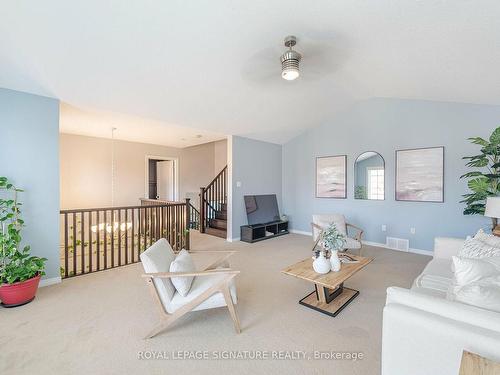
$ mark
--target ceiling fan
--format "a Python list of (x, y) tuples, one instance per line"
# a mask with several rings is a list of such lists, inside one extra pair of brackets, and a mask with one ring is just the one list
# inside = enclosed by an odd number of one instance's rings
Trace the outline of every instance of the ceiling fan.
[[(295, 80), (300, 76), (300, 81), (308, 82), (320, 79), (333, 72), (339, 63), (334, 57), (337, 48), (329, 34), (327, 37), (315, 35), (309, 38), (305, 37), (299, 39), (295, 36), (290, 35), (285, 38), (283, 43), (287, 50), (283, 52), (282, 46), (279, 50), (277, 44), (273, 47), (269, 46), (258, 51), (247, 59), (241, 73), (244, 79), (250, 82), (261, 85), (277, 84), (277, 78), (281, 76), (284, 80), (291, 81)], [(300, 53), (293, 48), (300, 43)], [(281, 61), (281, 75), (280, 68), (279, 61)]]
[(289, 81), (294, 80), (300, 76), (299, 64), (302, 58), (301, 54), (293, 49), (297, 41), (295, 36), (287, 36), (284, 41), (284, 45), (290, 49), (280, 56), (282, 67), (282, 72), (281, 74), (282, 78)]

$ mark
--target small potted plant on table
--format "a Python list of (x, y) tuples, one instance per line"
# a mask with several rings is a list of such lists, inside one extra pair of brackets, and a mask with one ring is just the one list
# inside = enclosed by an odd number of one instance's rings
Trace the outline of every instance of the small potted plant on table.
[[(328, 268), (335, 272), (339, 271), (341, 267), (341, 263), (338, 255), (338, 251), (344, 249), (346, 244), (346, 239), (345, 235), (339, 232), (335, 224), (331, 223), (330, 225), (322, 230), (319, 236), (318, 241), (319, 245), (324, 249), (319, 255), (320, 255), (317, 259), (318, 261), (316, 267), (319, 268), (319, 264), (324, 263), (323, 258), (327, 258), (328, 253), (330, 253), (330, 261), (328, 263)], [(325, 273), (321, 272), (315, 271), (319, 273)], [(327, 267), (325, 262), (325, 268)], [(323, 252), (325, 253), (323, 256)], [(313, 265), (314, 268), (314, 262)]]
[(0, 299), (4, 307), (11, 307), (20, 306), (30, 302), (35, 298), (36, 293), (40, 279), (44, 274), (45, 263), (47, 259), (30, 255), (30, 247), (25, 245), (24, 249), (20, 247), (21, 239), (21, 232), (24, 222), (21, 218), (20, 206), (22, 205), (18, 200), (18, 193), (23, 191), (17, 188), (4, 177), (0, 177), (0, 198)]

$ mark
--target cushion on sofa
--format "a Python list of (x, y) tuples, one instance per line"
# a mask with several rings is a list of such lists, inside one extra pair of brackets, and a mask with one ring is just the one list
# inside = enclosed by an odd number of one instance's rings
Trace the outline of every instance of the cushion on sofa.
[(500, 248), (492, 246), (475, 238), (467, 238), (464, 243), (463, 247), (457, 256), (467, 258), (483, 258), (487, 257), (500, 256)]
[(484, 243), (489, 246), (495, 247), (496, 248), (500, 248), (500, 237), (496, 236), (495, 235), (486, 233), (483, 229), (479, 229), (475, 236), (474, 235), (474, 239), (478, 240)]
[(494, 276), (487, 277), (458, 288), (453, 294), (450, 294), (450, 299), (459, 302), (478, 307), (492, 311), (500, 312), (500, 273)]
[(500, 257), (487, 257), (482, 259), (453, 257), (454, 273), (454, 277), (446, 297), (451, 301), (455, 301), (482, 308), (494, 311), (500, 312)]
[(452, 262), (451, 259), (437, 258), (431, 260), (427, 265), (419, 276), (415, 279), (412, 287), (412, 291), (430, 295), (438, 297), (445, 298), (448, 290), (452, 282), (453, 274), (451, 267)]
[(453, 278), (453, 284), (456, 286), (463, 286), (500, 273), (500, 257), (489, 257), (480, 259), (476, 258), (464, 258), (452, 256), (454, 273)]

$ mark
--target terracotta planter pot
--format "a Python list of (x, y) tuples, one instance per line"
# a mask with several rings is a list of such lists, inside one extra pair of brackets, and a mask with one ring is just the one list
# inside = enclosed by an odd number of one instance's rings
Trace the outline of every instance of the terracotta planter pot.
[(4, 307), (11, 307), (20, 306), (28, 303), (32, 301), (35, 297), (38, 287), (41, 276), (42, 275), (38, 275), (30, 279), (20, 282), (12, 284), (2, 284), (0, 287), (0, 299)]

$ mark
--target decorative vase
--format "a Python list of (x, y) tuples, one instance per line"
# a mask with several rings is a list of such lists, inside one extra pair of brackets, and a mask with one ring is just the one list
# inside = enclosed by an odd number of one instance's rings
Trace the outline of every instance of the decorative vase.
[(329, 272), (331, 267), (330, 263), (326, 257), (325, 256), (323, 251), (321, 251), (319, 255), (313, 262), (313, 267), (314, 271), (320, 274), (325, 274)]
[(341, 263), (339, 258), (338, 255), (338, 250), (332, 250), (331, 253), (330, 260), (331, 270), (335, 272), (336, 272), (340, 271), (341, 267)]

